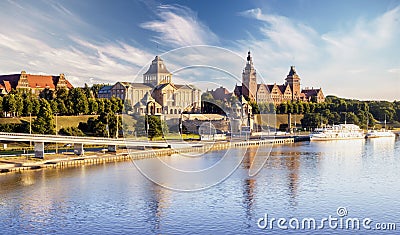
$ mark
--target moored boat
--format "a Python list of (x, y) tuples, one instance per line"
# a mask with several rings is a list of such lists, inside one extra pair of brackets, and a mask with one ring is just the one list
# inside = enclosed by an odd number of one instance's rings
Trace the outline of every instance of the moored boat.
[(322, 128), (318, 128), (314, 130), (314, 132), (309, 135), (311, 141), (317, 141), (336, 140), (357, 139), (362, 139), (366, 136), (365, 135), (363, 131), (359, 126), (352, 124), (341, 124), (337, 125), (329, 126)]
[(365, 134), (365, 138), (378, 138), (387, 137), (394, 138), (395, 136), (395, 134), (389, 130), (383, 129), (381, 130), (372, 130), (368, 131), (366, 135)]

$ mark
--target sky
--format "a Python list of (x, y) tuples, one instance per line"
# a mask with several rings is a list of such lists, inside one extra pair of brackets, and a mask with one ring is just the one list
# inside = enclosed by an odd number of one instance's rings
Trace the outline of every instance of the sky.
[(322, 87), (324, 94), (364, 100), (400, 100), (400, 0), (345, 0), (331, 1), (325, 0), (213, 1), (166, 1), (90, 0), (80, 1), (26, 0), (22, 1), (5, 0), (0, 2), (0, 74), (19, 73), (23, 70), (33, 74), (56, 74), (64, 73), (74, 86), (98, 83), (113, 83), (120, 81), (141, 82), (143, 74), (156, 55), (160, 55), (169, 70), (174, 74), (173, 79), (174, 83), (191, 83), (203, 89), (214, 89), (222, 85), (232, 91), (235, 83), (239, 84), (247, 53), (251, 51), (259, 82), (283, 84), (290, 67), (295, 65), (303, 87)]

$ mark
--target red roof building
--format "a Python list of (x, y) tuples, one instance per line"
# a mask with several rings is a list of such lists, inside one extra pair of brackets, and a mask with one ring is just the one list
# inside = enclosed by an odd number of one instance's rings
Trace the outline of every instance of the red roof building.
[(8, 93), (14, 89), (23, 89), (30, 90), (34, 94), (38, 95), (43, 90), (47, 88), (51, 90), (54, 90), (62, 88), (69, 89), (73, 88), (72, 84), (66, 79), (64, 74), (60, 74), (59, 76), (45, 75), (39, 75), (27, 74), (24, 70), (20, 74), (0, 75), (0, 96)]

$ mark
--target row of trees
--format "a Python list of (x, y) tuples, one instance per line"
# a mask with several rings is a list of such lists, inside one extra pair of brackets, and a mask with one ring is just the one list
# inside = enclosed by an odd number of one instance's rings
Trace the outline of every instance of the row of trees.
[[(302, 122), (302, 127), (313, 128), (318, 127), (322, 124), (349, 123), (353, 123), (364, 128), (374, 126), (377, 121), (385, 121), (393, 123), (400, 122), (400, 101), (389, 102), (387, 101), (361, 101), (353, 99), (346, 99), (333, 96), (327, 96), (325, 102), (321, 103), (312, 102), (292, 101), (284, 102), (276, 106), (272, 103), (263, 103), (249, 102), (252, 108), (254, 114), (276, 113), (279, 114), (304, 114), (304, 118)], [(228, 101), (215, 100), (210, 93), (205, 92), (202, 96), (202, 100), (203, 104), (202, 111), (208, 113), (213, 113), (224, 114), (234, 103), (238, 101), (237, 97), (231, 96)]]
[(45, 88), (38, 97), (29, 93), (16, 90), (13, 91), (3, 97), (0, 97), (0, 116), (5, 116), (3, 115), (14, 117), (27, 116), (31, 115), (36, 116), (39, 114), (41, 106), (48, 103), (50, 106), (52, 113), (57, 113), (61, 115), (74, 115), (95, 114), (99, 114), (104, 112), (108, 113), (112, 112), (117, 113), (121, 113), (124, 107), (123, 100), (114, 97), (110, 99), (100, 99), (95, 97), (90, 89), (82, 88), (74, 88), (70, 90), (63, 89), (59, 89), (55, 91)]
[(120, 98), (103, 99), (97, 98), (98, 90), (103, 86), (97, 85), (89, 87), (85, 84), (85, 88), (74, 88), (69, 90), (63, 89), (59, 89), (55, 91), (49, 89), (45, 89), (37, 96), (27, 92), (16, 90), (11, 91), (10, 93), (0, 98), (0, 116), (16, 117), (25, 116), (37, 116), (32, 118), (32, 122), (23, 121), (19, 124), (0, 124), (0, 131), (11, 132), (27, 133), (56, 134), (54, 114), (65, 115), (76, 115), (95, 114), (100, 115), (96, 118), (89, 118), (88, 123), (82, 123), (77, 127), (71, 127), (59, 129), (59, 134), (68, 135), (77, 135), (110, 136), (116, 136), (117, 130), (117, 125), (121, 125), (121, 120), (117, 123), (117, 119), (115, 113), (122, 113), (124, 106), (123, 102)]
[(325, 103), (316, 104), (314, 112), (305, 113), (302, 123), (302, 127), (313, 128), (317, 127), (323, 124), (346, 123), (353, 123), (363, 128), (369, 128), (374, 127), (377, 121), (382, 122), (385, 120), (390, 123), (396, 123), (400, 122), (400, 102), (396, 101), (392, 102), (384, 101), (363, 101), (339, 98), (332, 96), (328, 96)]

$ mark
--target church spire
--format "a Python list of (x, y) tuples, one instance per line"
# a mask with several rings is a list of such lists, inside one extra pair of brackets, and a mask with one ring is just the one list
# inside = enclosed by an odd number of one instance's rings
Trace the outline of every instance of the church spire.
[(248, 51), (247, 62), (248, 64), (252, 64), (252, 60), (251, 53), (252, 52)]
[(297, 75), (295, 68), (295, 66), (292, 66), (290, 67), (289, 76)]

